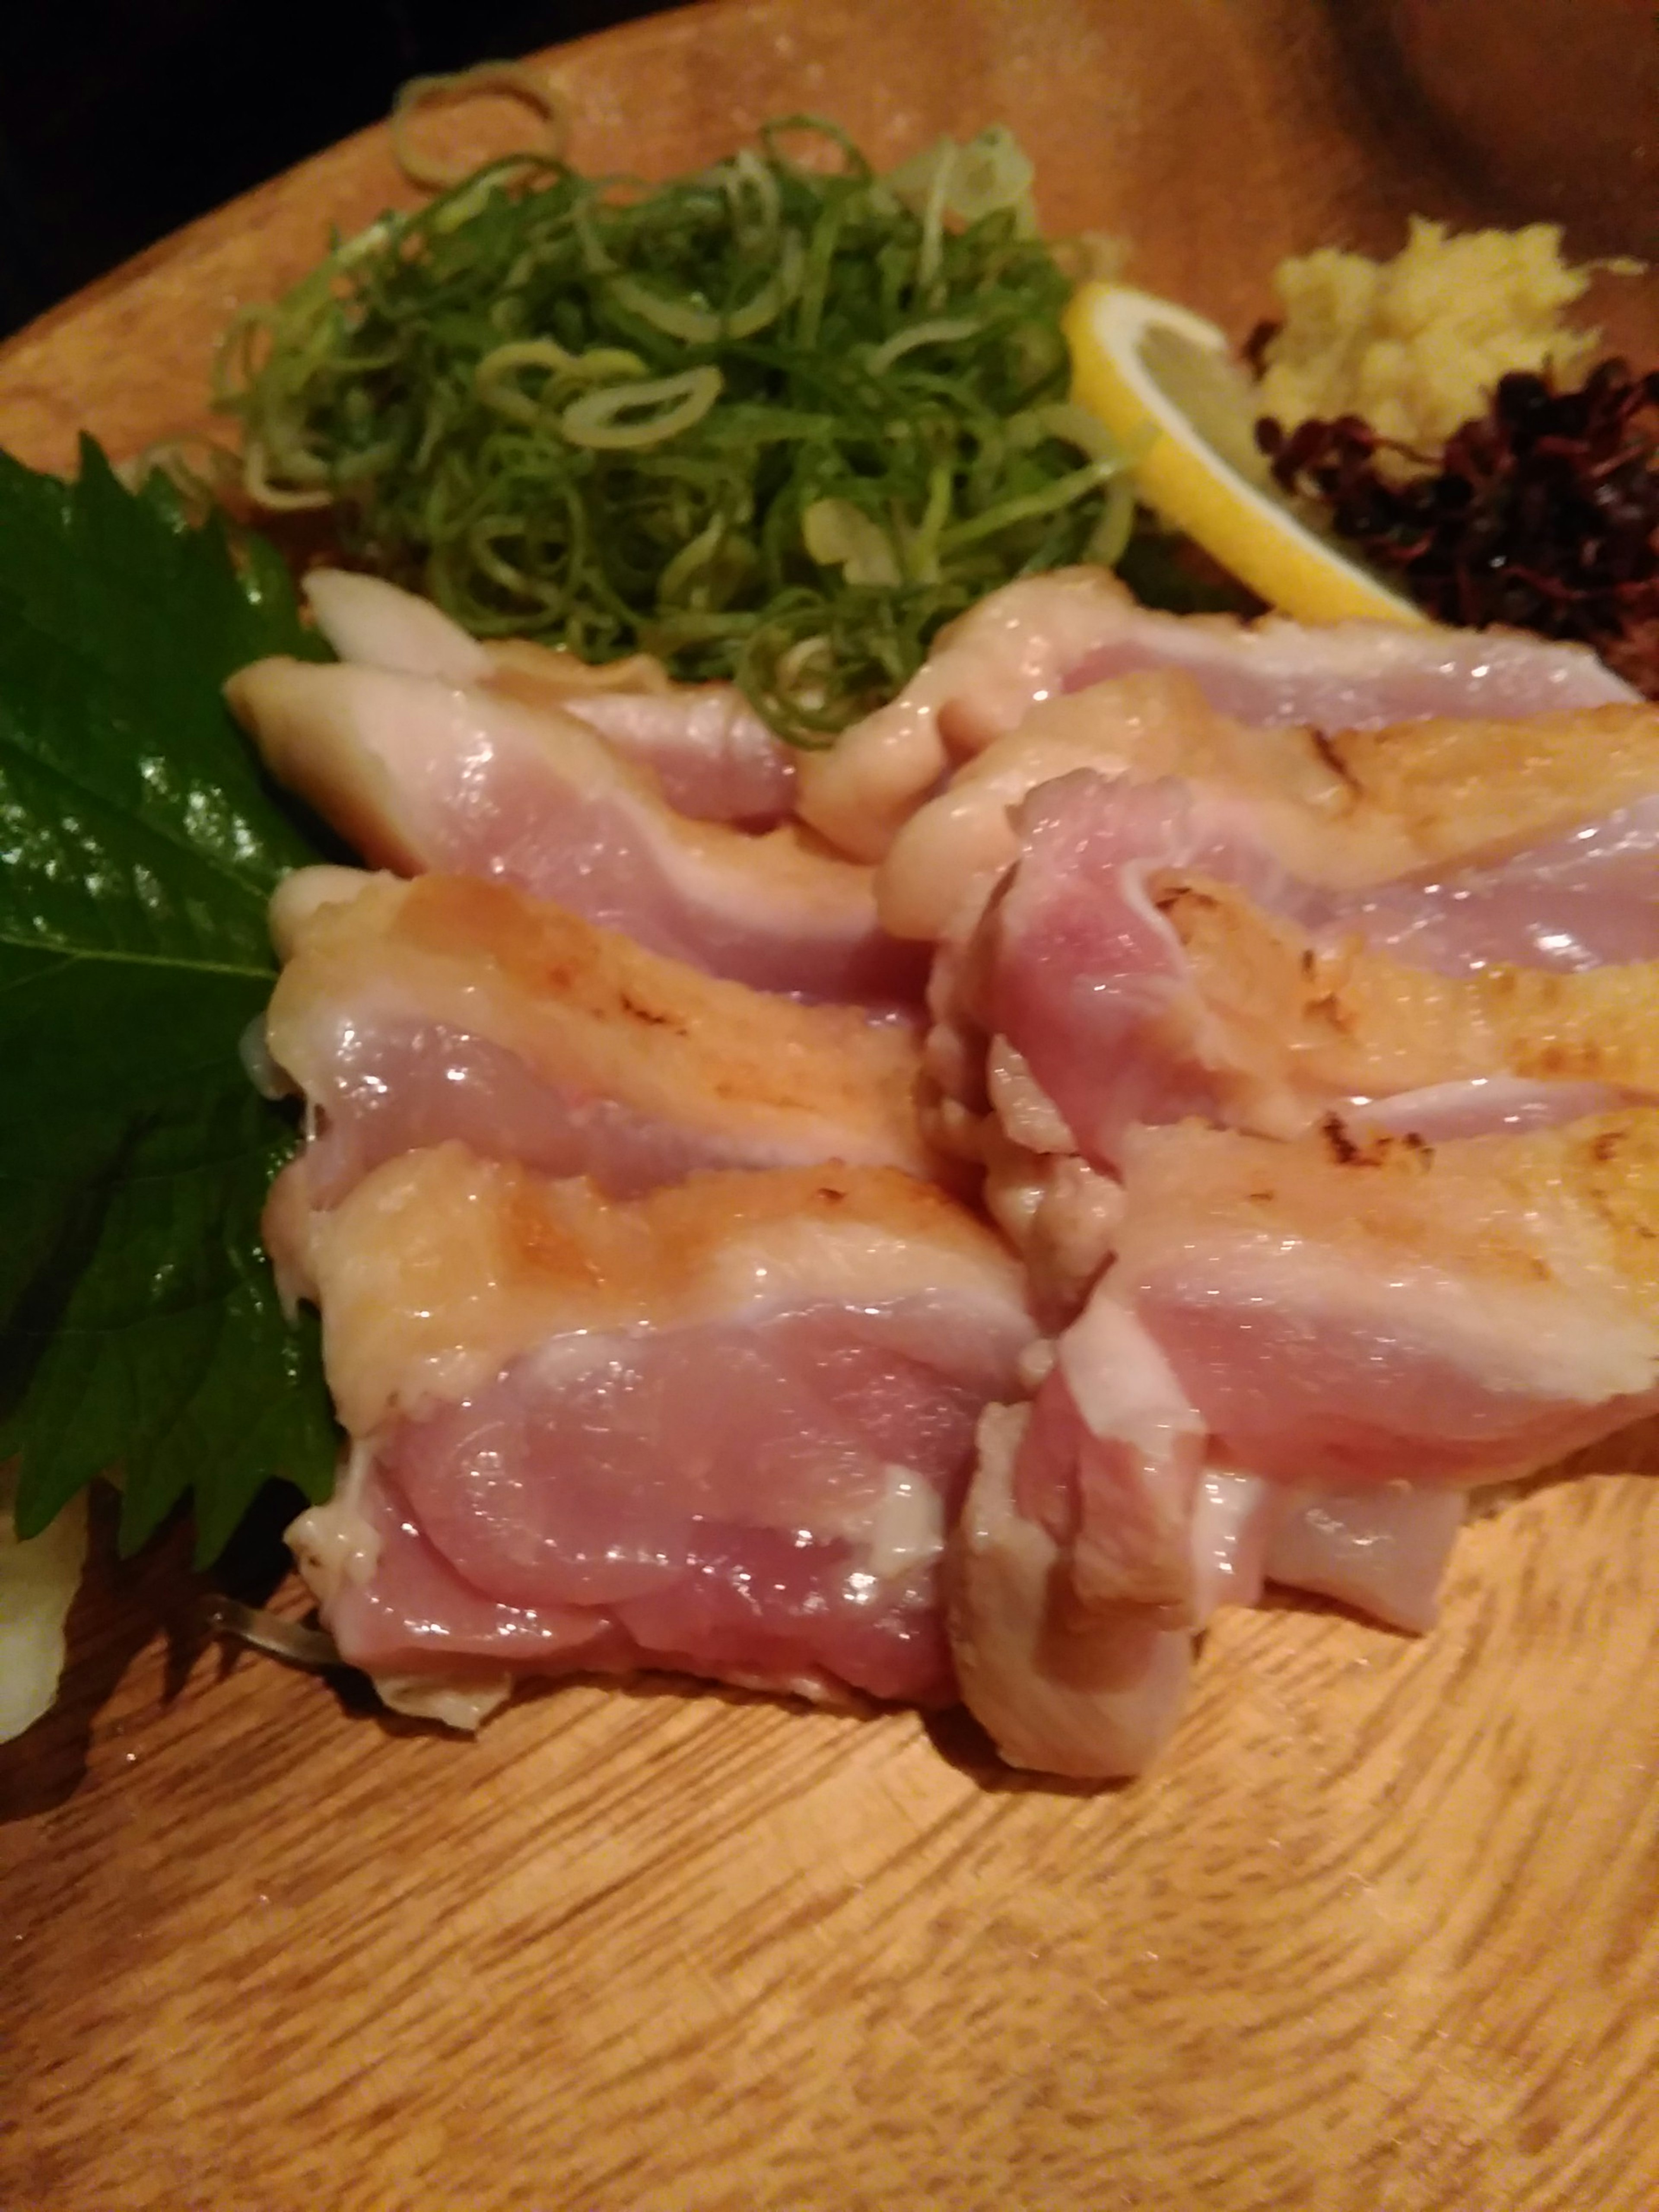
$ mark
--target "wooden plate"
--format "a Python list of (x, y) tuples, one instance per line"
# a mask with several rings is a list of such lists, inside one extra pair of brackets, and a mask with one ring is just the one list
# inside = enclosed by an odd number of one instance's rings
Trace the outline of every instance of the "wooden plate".
[[(996, 1769), (965, 1727), (825, 1717), (674, 1686), (562, 1688), (509, 1710), (474, 1747), (345, 1709), (320, 1682), (204, 1648), (178, 1549), (96, 1571), (74, 1615), (73, 1666), (58, 1711), (0, 1757), (1, 2203), (30, 2212), (550, 2208), (584, 2212), (892, 2212), (901, 2207), (1361, 2212), (1648, 2212), (1659, 2199), (1659, 1489), (1616, 1472), (1540, 1492), (1463, 1539), (1437, 1633), (1413, 1643), (1311, 1608), (1222, 1615), (1175, 1749), (1144, 1783), (1096, 1795), (1035, 1787)], [(728, 150), (768, 114), (807, 107), (837, 117), (880, 159), (1004, 118), (1036, 155), (1049, 226), (1121, 230), (1140, 280), (1247, 329), (1279, 255), (1328, 240), (1391, 247), (1410, 208), (1468, 220), (1484, 204), (1413, 121), (1370, 6), (1274, 0), (758, 0), (632, 27), (557, 55), (583, 166), (661, 172)], [(182, 234), (0, 350), (0, 439), (33, 462), (64, 465), (82, 426), (121, 453), (203, 420), (211, 341), (234, 305), (280, 286), (401, 191), (378, 131), (347, 143)], [(1625, 343), (1659, 357), (1659, 300), (1650, 282), (1621, 295)]]

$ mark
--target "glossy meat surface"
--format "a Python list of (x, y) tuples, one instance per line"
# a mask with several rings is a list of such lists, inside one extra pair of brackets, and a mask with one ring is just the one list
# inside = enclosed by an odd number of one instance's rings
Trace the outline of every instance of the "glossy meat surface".
[(756, 836), (720, 823), (691, 822), (666, 805), (651, 776), (622, 761), (596, 733), (569, 715), (537, 712), (492, 691), (357, 665), (319, 666), (275, 658), (239, 672), (226, 692), (275, 775), (319, 810), (368, 860), (406, 874), (428, 870), (484, 876), (551, 900), (672, 957), (757, 988), (815, 999), (896, 1005), (920, 996), (922, 962), (914, 948), (896, 944), (877, 925), (870, 872), (827, 852), (793, 823)]
[(947, 1559), (951, 1643), (963, 1699), (1009, 1764), (1084, 1779), (1117, 1779), (1137, 1775), (1153, 1759), (1178, 1721), (1192, 1665), (1192, 1638), (1184, 1629), (1164, 1626), (1151, 1607), (1088, 1607), (1073, 1601), (1067, 1589), (1063, 1545), (1036, 1517), (1018, 1508), (1013, 1480), (1032, 1415), (1028, 1407), (997, 1406), (981, 1421), (975, 1474)]
[(847, 732), (833, 749), (802, 762), (799, 811), (835, 843), (861, 859), (879, 860), (908, 816), (933, 791), (953, 762), (969, 757), (1020, 724), (1041, 701), (1139, 671), (1172, 668), (1188, 674), (1212, 708), (1255, 726), (1309, 725), (1325, 732), (1381, 726), (1432, 714), (1479, 714), (1510, 718), (1632, 699), (1635, 695), (1584, 649), (1513, 635), (1359, 622), (1308, 627), (1273, 618), (1250, 626), (1226, 618), (1186, 618), (1144, 609), (1104, 570), (1075, 569), (1019, 581), (988, 596), (940, 635), (923, 668), (899, 697)]
[(991, 1237), (942, 1195), (891, 1170), (843, 1169), (707, 1176), (629, 1204), (605, 1200), (586, 1182), (545, 1181), (447, 1146), (390, 1162), (331, 1211), (296, 1224), (289, 1267), (320, 1303), (331, 1386), (356, 1450), (349, 1488), (295, 1533), (346, 1656), (394, 1674), (663, 1664), (762, 1686), (940, 1703), (955, 1693), (937, 1576), (945, 1534), (965, 1486), (981, 1409), (1009, 1389), (1029, 1331), (1017, 1269)]
[(1472, 934), (1477, 904), (1495, 906), (1498, 927), (1525, 927), (1525, 892), (1508, 862), (1518, 850), (1534, 849), (1533, 873), (1560, 913), (1621, 869), (1630, 890), (1659, 842), (1659, 708), (1640, 703), (1539, 713), (1522, 722), (1449, 717), (1326, 735), (1307, 727), (1252, 728), (1218, 711), (1184, 673), (1161, 672), (1115, 680), (1037, 706), (1018, 728), (961, 766), (899, 831), (878, 873), (878, 897), (884, 925), (901, 936), (939, 941), (968, 899), (983, 895), (1018, 854), (1016, 815), (1030, 793), (1076, 769), (1141, 781), (1177, 777), (1249, 813), (1255, 838), (1294, 875), (1354, 895), (1401, 877), (1431, 881), (1448, 864), (1466, 871), (1462, 929)]
[(833, 1158), (929, 1172), (914, 1101), (920, 1054), (908, 1030), (845, 1007), (805, 1006), (708, 976), (501, 884), (430, 874), (410, 881), (312, 870), (289, 879), (274, 902), (274, 926), (285, 962), (266, 1019), (267, 1048), (306, 1097), (313, 1135), (301, 1170), (311, 1200), (330, 1204), (384, 1158), (458, 1138), (483, 1157), (517, 1160), (548, 1174), (588, 1174), (612, 1194), (629, 1195), (700, 1168), (808, 1164)]
[[(957, 624), (904, 696), (799, 770), (725, 686), (678, 690), (647, 661), (598, 672), (527, 644), (483, 647), (389, 586), (319, 578), (313, 602), (353, 666), (262, 663), (230, 690), (274, 768), (405, 882), (319, 872), (284, 889), (270, 1045), (307, 1094), (313, 1144), (273, 1191), (266, 1234), (286, 1289), (319, 1304), (330, 1380), (351, 1448), (337, 1498), (297, 1524), (294, 1540), (339, 1645), (407, 1710), (474, 1717), (522, 1674), (660, 1666), (778, 1691), (969, 1705), (1013, 1762), (1090, 1778), (1138, 1773), (1175, 1726), (1203, 1624), (1277, 1583), (1324, 1595), (1401, 1629), (1426, 1628), (1468, 1490), (1529, 1473), (1659, 1404), (1659, 1118), (1627, 1104), (1659, 1089), (1645, 1013), (1659, 942), (1659, 719), (1583, 656), (1519, 641), (1182, 622), (1136, 610), (1110, 580), (1083, 574), (1014, 586)], [(937, 943), (929, 1125), (975, 1159), (1024, 1265), (924, 1176), (913, 1036), (851, 1010), (758, 994), (914, 1005), (925, 945)], [(803, 812), (880, 880), (795, 824), (760, 836), (799, 793)]]
[[(1194, 1116), (1274, 1136), (1293, 1136), (1328, 1115), (1408, 1094), (1480, 1083), (1534, 1086), (1543, 1109), (1553, 1090), (1601, 1086), (1613, 1100), (1659, 1097), (1659, 960), (1575, 971), (1475, 963), (1472, 973), (1443, 975), (1367, 945), (1345, 909), (1317, 932), (1283, 917), (1321, 904), (1218, 837), (1207, 847), (1193, 825), (1188, 866), (1157, 866), (1145, 860), (1172, 830), (1182, 787), (1146, 785), (1127, 790), (1101, 817), (1084, 876), (1071, 880), (1043, 837), (1054, 817), (1034, 827), (1029, 854), (984, 927), (992, 939), (982, 996), (988, 1028), (1013, 1048), (1091, 1160), (1115, 1164), (1129, 1127)], [(1210, 860), (1253, 878), (1267, 904), (1204, 870)], [(1435, 1100), (1436, 1133), (1444, 1131), (1444, 1099)], [(1114, 863), (1107, 838), (1126, 856)]]
[(1158, 1343), (1183, 1391), (1233, 1463), (1279, 1482), (1342, 1490), (1401, 1479), (1468, 1486), (1533, 1471), (1643, 1413), (1659, 1367), (1659, 1111), (1635, 1109), (1538, 1133), (1451, 1140), (1433, 1148), (1389, 1138), (1359, 1146), (1316, 1137), (1287, 1146), (1196, 1127), (1137, 1132), (1127, 1147), (1116, 1259), (1097, 1294), (1131, 1311)]
[[(1142, 782), (1078, 771), (1038, 788), (1018, 815), (1018, 859), (977, 920), (945, 946), (935, 965), (927, 1065), (957, 1119), (942, 1138), (991, 1168), (1000, 1158), (985, 1119), (995, 1114), (1005, 1138), (1030, 1153), (1079, 1150), (1097, 1164), (1113, 1165), (1127, 1127), (1193, 1116), (1288, 1136), (1328, 1112), (1375, 1104), (1389, 1128), (1441, 1136), (1553, 1120), (1654, 1095), (1657, 1079), (1650, 1016), (1659, 978), (1659, 870), (1644, 875), (1626, 848), (1608, 859), (1595, 824), (1580, 833), (1572, 885), (1544, 863), (1573, 841), (1516, 852), (1502, 867), (1447, 868), (1353, 893), (1292, 876), (1260, 835), (1260, 817), (1247, 799), (1174, 779)], [(1421, 1097), (1422, 1121), (1402, 1118), (1406, 1096)], [(1659, 799), (1645, 803), (1659, 830)]]
[[(1208, 1118), (1270, 1134), (1295, 1134), (1328, 1113), (1384, 1106), (1396, 1133), (1412, 1127), (1405, 1097), (1414, 1093), (1433, 1115), (1420, 1134), (1452, 1134), (1446, 1113), (1454, 1091), (1482, 1094), (1501, 1114), (1579, 1119), (1589, 1108), (1570, 1103), (1599, 1090), (1613, 1103), (1659, 1101), (1659, 959), (1578, 969), (1481, 963), (1467, 973), (1440, 974), (1395, 953), (1373, 951), (1342, 923), (1314, 936), (1266, 913), (1233, 887), (1196, 877), (1164, 877), (1155, 884), (1152, 904), (1170, 931), (1176, 968), (1164, 1022), (1135, 1025), (1135, 1043), (1151, 1062), (1191, 1058), (1215, 1085)], [(1554, 1112), (1552, 1099), (1570, 1101), (1566, 1113)]]
[(487, 680), (492, 665), (488, 649), (434, 603), (373, 574), (320, 566), (309, 570), (301, 580), (302, 596), (315, 623), (339, 659), (380, 669), (437, 678), (460, 686)]
[(1508, 961), (1570, 973), (1650, 959), (1659, 947), (1659, 790), (1596, 816), (1547, 833), (1536, 842), (1494, 857), (1420, 869), (1345, 898), (1334, 910), (1335, 921), (1421, 965), (1455, 973)]
[[(1128, 1146), (1115, 1259), (1079, 1319), (1060, 1338), (1011, 1445), (996, 1529), (979, 1540), (970, 1590), (994, 1591), (1035, 1548), (1048, 1547), (1042, 1618), (1025, 1638), (1028, 1653), (1059, 1638), (1199, 1627), (1218, 1601), (1251, 1602), (1265, 1577), (1325, 1592), (1402, 1626), (1426, 1626), (1466, 1490), (1531, 1472), (1659, 1408), (1659, 1112), (1634, 1109), (1541, 1133), (1424, 1146), (1385, 1139), (1361, 1147), (1312, 1138), (1286, 1144), (1189, 1125), (1137, 1132)], [(1052, 1747), (1041, 1735), (1053, 1687), (1041, 1662), (1030, 1679), (1010, 1644), (1006, 1674), (963, 1686), (988, 1727), (1011, 1726), (1020, 1759), (1085, 1772), (1092, 1738), (1087, 1700), (1068, 1702)], [(1099, 1713), (1096, 1772), (1122, 1772), (1125, 1723), (1120, 1690)], [(981, 1652), (996, 1649), (997, 1621), (979, 1620), (969, 1598), (962, 1631)], [(1146, 1735), (1168, 1710), (1147, 1662), (1140, 1688)]]
[(304, 592), (319, 627), (341, 659), (384, 670), (434, 677), (453, 684), (485, 686), (534, 708), (569, 712), (597, 731), (624, 757), (653, 772), (670, 806), (697, 818), (769, 827), (788, 815), (794, 790), (794, 756), (766, 727), (732, 684), (673, 684), (659, 662), (645, 655), (594, 667), (569, 653), (515, 640), (482, 645), (433, 604), (377, 577), (319, 568), (304, 578)]
[(734, 823), (753, 830), (775, 826), (793, 813), (797, 779), (797, 754), (771, 733), (735, 685), (721, 683), (672, 684), (658, 662), (643, 656), (607, 667), (590, 667), (570, 654), (509, 640), (492, 647), (489, 688), (531, 707), (570, 713), (599, 734), (623, 757), (653, 773), (669, 805), (696, 819)]

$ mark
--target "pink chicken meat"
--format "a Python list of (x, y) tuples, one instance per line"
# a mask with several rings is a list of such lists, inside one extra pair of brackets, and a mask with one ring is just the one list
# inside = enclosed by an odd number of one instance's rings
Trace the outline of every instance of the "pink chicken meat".
[[(1289, 878), (1253, 840), (1249, 817), (1179, 782), (1128, 784), (1080, 775), (1043, 787), (1026, 805), (1021, 860), (984, 917), (973, 960), (979, 1019), (1017, 1055), (1091, 1161), (1113, 1165), (1130, 1127), (1194, 1115), (1274, 1135), (1293, 1135), (1328, 1113), (1386, 1106), (1393, 1126), (1439, 1134), (1460, 1085), (1465, 1117), (1480, 1109), (1563, 1118), (1626, 1098), (1659, 1097), (1659, 1054), (1651, 1014), (1659, 999), (1659, 902), (1602, 887), (1603, 927), (1578, 934), (1649, 956), (1629, 965), (1493, 965), (1482, 957), (1496, 940), (1490, 907), (1471, 921), (1461, 895), (1468, 872), (1449, 869), (1415, 895), (1419, 916), (1437, 906), (1445, 974), (1419, 964), (1425, 930), (1408, 926), (1407, 889), (1386, 886), (1402, 925), (1391, 933), (1378, 923), (1376, 896), (1355, 901)], [(1533, 891), (1506, 951), (1523, 964), (1555, 912), (1528, 854), (1510, 862)], [(1471, 957), (1455, 962), (1459, 930), (1474, 933)], [(1401, 1121), (1415, 1094), (1426, 1120)]]
[(930, 1705), (956, 1695), (939, 1588), (939, 1556), (970, 1471), (975, 1424), (988, 1401), (1008, 1394), (1030, 1330), (1018, 1268), (995, 1239), (942, 1194), (889, 1169), (836, 1168), (706, 1176), (627, 1203), (604, 1199), (583, 1180), (550, 1181), (448, 1146), (388, 1161), (332, 1210), (283, 1214), (269, 1232), (287, 1278), (320, 1306), (328, 1375), (352, 1454), (336, 1499), (303, 1516), (291, 1538), (340, 1650), (411, 1709), (477, 1716), (523, 1674), (658, 1666), (824, 1698), (855, 1692)]
[(922, 988), (924, 957), (887, 936), (877, 921), (871, 872), (830, 852), (793, 823), (758, 836), (676, 814), (648, 774), (621, 759), (591, 728), (568, 714), (538, 712), (493, 691), (361, 665), (318, 665), (276, 657), (238, 672), (226, 694), (275, 775), (318, 810), (367, 860), (404, 874), (429, 870), (485, 876), (556, 902), (657, 951), (753, 987), (810, 999), (888, 1005), (915, 1003)]
[(669, 805), (690, 817), (769, 828), (792, 810), (796, 772), (792, 750), (772, 735), (733, 684), (671, 683), (659, 663), (646, 655), (592, 667), (569, 653), (515, 639), (489, 644), (476, 640), (432, 603), (374, 576), (319, 568), (304, 578), (304, 592), (319, 626), (342, 660), (497, 690), (532, 708), (569, 713), (591, 726), (622, 755), (653, 774)]
[(703, 975), (511, 888), (474, 878), (426, 875), (412, 881), (316, 868), (289, 877), (273, 900), (273, 933), (284, 963), (266, 1018), (267, 1050), (306, 1098), (310, 1143), (283, 1179), (285, 1202), (332, 1204), (381, 1160), (454, 1138), (488, 1157), (519, 1160), (547, 1174), (589, 1174), (611, 1194), (629, 1196), (701, 1168), (813, 1164), (831, 1158), (927, 1175), (934, 1163), (920, 1132), (915, 1097), (920, 1052), (908, 1027), (870, 1022), (855, 1008), (800, 1005)]
[[(1127, 1146), (1115, 1257), (1081, 1316), (1060, 1338), (1030, 1407), (1000, 1415), (999, 1449), (984, 1456), (962, 1522), (954, 1571), (961, 1674), (967, 1699), (1015, 1761), (1085, 1774), (1132, 1771), (1173, 1715), (1182, 1644), (1219, 1600), (1249, 1602), (1267, 1577), (1328, 1593), (1403, 1626), (1425, 1626), (1467, 1490), (1528, 1474), (1659, 1408), (1659, 1112), (1636, 1109), (1534, 1133), (1455, 1140), (1436, 1147), (1386, 1137), (1362, 1146), (1323, 1134), (1287, 1144), (1188, 1124), (1136, 1132)], [(1094, 1644), (1136, 1662), (1105, 1692), (1090, 1688), (1089, 1655)]]
[(1635, 695), (1584, 649), (1510, 635), (1358, 622), (1310, 628), (1273, 618), (1255, 624), (1161, 614), (1142, 607), (1104, 570), (1082, 568), (1021, 580), (988, 596), (939, 636), (925, 665), (899, 697), (849, 729), (832, 750), (802, 760), (799, 811), (836, 844), (860, 859), (879, 860), (906, 819), (959, 763), (1019, 726), (1041, 702), (1138, 672), (1164, 669), (1184, 672), (1212, 707), (1248, 726), (1309, 725), (1325, 732), (1376, 726), (1427, 715), (1471, 714), (1510, 718), (1632, 699)]
[[(946, 633), (908, 691), (821, 756), (789, 757), (727, 687), (674, 687), (648, 662), (599, 672), (524, 642), (484, 647), (407, 593), (325, 571), (309, 590), (344, 666), (261, 662), (228, 688), (272, 769), (395, 878), (310, 871), (279, 893), (270, 1053), (306, 1096), (309, 1146), (272, 1189), (265, 1234), (286, 1292), (316, 1303), (347, 1451), (337, 1494), (291, 1535), (336, 1644), (401, 1709), (471, 1725), (525, 1676), (662, 1668), (814, 1698), (968, 1704), (1013, 1763), (1093, 1779), (1139, 1773), (1176, 1727), (1203, 1624), (1275, 1583), (1326, 1595), (1400, 1628), (1425, 1628), (1469, 1490), (1516, 1479), (1659, 1407), (1659, 1118), (1645, 1014), (1659, 944), (1659, 718), (1577, 650), (1431, 629), (1195, 623), (1147, 613), (1097, 572), (1030, 580), (994, 596)], [(915, 1006), (938, 942), (928, 1051), (939, 1130), (978, 1160), (1022, 1261), (942, 1189), (918, 1111), (915, 1029), (866, 1012)]]
[[(1230, 805), (1288, 872), (1356, 896), (1378, 886), (1377, 925), (1413, 923), (1412, 894), (1451, 864), (1466, 872), (1459, 902), (1459, 938), (1471, 942), (1479, 907), (1494, 935), (1522, 928), (1534, 881), (1560, 913), (1581, 910), (1589, 933), (1604, 926), (1605, 886), (1640, 896), (1659, 845), (1659, 711), (1645, 703), (1540, 712), (1522, 722), (1446, 717), (1328, 736), (1306, 727), (1252, 728), (1217, 712), (1186, 677), (1166, 672), (1115, 680), (1039, 706), (1021, 726), (969, 763), (903, 826), (878, 873), (878, 900), (884, 923), (898, 935), (937, 942), (976, 908), (1020, 851), (1015, 820), (1031, 792), (1075, 770), (1139, 782), (1176, 777)], [(1584, 959), (1571, 936), (1547, 950), (1553, 965)], [(1419, 911), (1416, 933), (1429, 945), (1437, 909)], [(1524, 878), (1510, 863), (1522, 849), (1533, 856)], [(1403, 904), (1390, 903), (1392, 881), (1402, 878)]]
[[(1540, 1125), (1653, 1095), (1649, 1010), (1659, 951), (1659, 711), (1610, 707), (1514, 725), (1435, 720), (1331, 739), (1315, 755), (1300, 732), (1189, 732), (1190, 776), (1073, 769), (1026, 793), (1004, 827), (1014, 860), (987, 899), (964, 905), (934, 967), (927, 1055), (939, 1139), (985, 1169), (987, 1203), (1034, 1266), (1045, 1313), (1072, 1311), (1109, 1249), (1115, 1188), (1102, 1181), (1128, 1127), (1195, 1115), (1281, 1135), (1353, 1106), (1366, 1126), (1436, 1138)], [(1156, 738), (1142, 766), (1166, 768), (1170, 728), (1142, 724)]]

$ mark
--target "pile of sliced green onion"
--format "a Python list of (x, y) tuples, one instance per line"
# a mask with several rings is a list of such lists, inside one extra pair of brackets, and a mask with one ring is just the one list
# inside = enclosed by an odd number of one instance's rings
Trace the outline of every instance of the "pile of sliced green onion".
[(646, 650), (684, 678), (732, 677), (785, 736), (820, 743), (905, 683), (940, 624), (1002, 582), (1075, 561), (1115, 562), (1134, 515), (1125, 459), (1095, 420), (1067, 401), (1069, 364), (1059, 324), (1070, 280), (1035, 228), (1028, 162), (1006, 131), (939, 147), (883, 178), (833, 126), (800, 118), (763, 131), (757, 149), (658, 188), (585, 178), (547, 155), (500, 161), (343, 245), (282, 300), (241, 315), (222, 356), (221, 401), (241, 417), (246, 486), (267, 507), (331, 506), (347, 551), (428, 593), (476, 634), (539, 637), (598, 662)]

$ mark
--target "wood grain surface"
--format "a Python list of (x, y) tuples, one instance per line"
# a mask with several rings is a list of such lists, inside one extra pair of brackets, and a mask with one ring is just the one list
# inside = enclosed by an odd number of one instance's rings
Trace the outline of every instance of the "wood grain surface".
[[(1659, 1494), (1633, 1442), (1467, 1533), (1435, 1634), (1412, 1643), (1310, 1606), (1219, 1617), (1175, 1750), (1143, 1783), (1100, 1793), (1037, 1787), (1000, 1770), (965, 1723), (830, 1717), (675, 1685), (568, 1686), (524, 1700), (471, 1745), (370, 1714), (320, 1681), (209, 1645), (180, 1541), (117, 1567), (105, 1531), (72, 1622), (72, 1666), (58, 1711), (0, 1756), (0, 2207), (6, 2212), (894, 2212), (895, 2208), (1186, 2212), (1652, 2212), (1659, 2187)], [(1121, 229), (1139, 277), (1246, 329), (1282, 252), (1333, 240), (1389, 247), (1407, 212), (1513, 215), (1423, 132), (1367, 7), (1276, 0), (760, 0), (636, 26), (556, 56), (583, 165), (662, 171), (725, 151), (767, 114), (805, 106), (837, 117), (881, 159), (1004, 118), (1036, 154), (1049, 225)], [(0, 349), (0, 440), (37, 464), (66, 464), (82, 427), (122, 453), (204, 421), (208, 355), (231, 308), (280, 284), (400, 192), (379, 132), (349, 143), (188, 231)], [(1624, 343), (1659, 356), (1659, 298), (1650, 280), (1614, 305)]]

